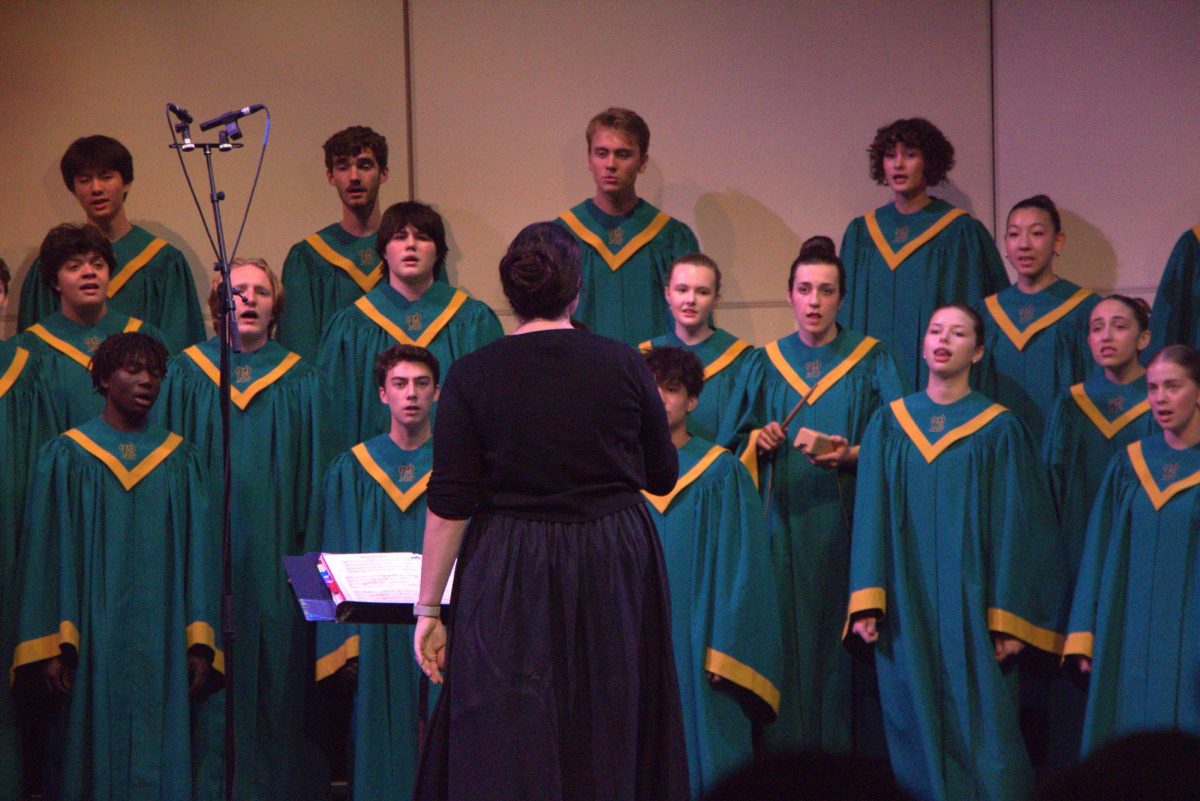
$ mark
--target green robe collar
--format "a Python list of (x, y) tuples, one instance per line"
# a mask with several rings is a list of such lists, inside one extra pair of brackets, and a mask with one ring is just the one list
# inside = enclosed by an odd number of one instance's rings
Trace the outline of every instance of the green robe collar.
[[(231, 353), (231, 399), (239, 409), (245, 410), (254, 397), (274, 383), (300, 362), (300, 356), (274, 341), (270, 341), (254, 353)], [(203, 343), (186, 348), (183, 352), (215, 385), (219, 386), (220, 342), (215, 336)]]
[(923, 208), (910, 214), (901, 214), (892, 202), (865, 215), (864, 220), (869, 234), (876, 248), (890, 269), (894, 270), (911, 255), (934, 238), (957, 218), (966, 214), (964, 210), (954, 207), (945, 201), (931, 197), (931, 202)]
[(1156, 510), (1160, 510), (1176, 495), (1186, 490), (1200, 485), (1200, 445), (1178, 451), (1168, 446), (1162, 432), (1127, 445), (1127, 453), (1142, 487)]
[(638, 251), (652, 240), (664, 228), (671, 218), (641, 198), (629, 215), (616, 217), (604, 213), (595, 204), (593, 200), (589, 199), (559, 216), (560, 218), (577, 237), (592, 247), (604, 260), (612, 271), (616, 271)]
[(384, 281), (357, 301), (353, 304), (366, 317), (383, 329), (399, 343), (427, 347), (439, 334), (468, 300), (468, 295), (461, 290), (435, 280), (421, 298), (411, 302)]
[(1149, 411), (1145, 374), (1126, 385), (1113, 384), (1103, 375), (1095, 376), (1082, 383), (1073, 385), (1070, 389), (1071, 396), (1076, 404), (1093, 425), (1108, 439), (1112, 439), (1119, 431)]
[(1037, 333), (1052, 326), (1094, 294), (1065, 279), (1060, 278), (1041, 291), (1030, 294), (1022, 292), (1015, 284), (985, 299), (985, 307), (1000, 330), (1014, 345), (1018, 350), (1022, 350)]
[(361, 467), (384, 491), (402, 512), (406, 512), (417, 499), (426, 491), (432, 468), (432, 438), (419, 448), (411, 451), (403, 450), (385, 433), (352, 447), (352, 452)]
[(182, 442), (182, 437), (153, 424), (149, 424), (139, 432), (122, 432), (115, 429), (98, 416), (78, 427), (64, 432), (63, 436), (73, 440), (78, 446), (107, 466), (125, 489), (129, 491), (161, 464)]
[(698, 345), (689, 345), (679, 338), (674, 331), (644, 342), (639, 345), (639, 350), (644, 354), (657, 347), (678, 347), (690, 351), (699, 358), (704, 369), (704, 380), (707, 381), (734, 363), (741, 354), (752, 347), (749, 343), (739, 339), (722, 329), (716, 329), (712, 335)]
[(364, 292), (368, 292), (378, 284), (383, 274), (383, 263), (375, 249), (376, 234), (372, 233), (362, 237), (352, 236), (340, 223), (335, 223), (307, 237), (305, 241), (313, 251), (331, 266), (342, 271), (356, 283)]
[(810, 348), (801, 341), (798, 334), (793, 334), (767, 344), (764, 349), (769, 359), (779, 373), (802, 398), (807, 398), (807, 405), (813, 405), (832, 387), (855, 367), (878, 344), (878, 340), (853, 331), (840, 330), (834, 340), (817, 348)]
[(693, 437), (678, 451), (679, 461), (679, 477), (673, 490), (665, 495), (654, 495), (644, 490), (642, 491), (648, 502), (661, 514), (665, 514), (677, 496), (703, 475), (722, 453), (726, 452), (725, 449), (701, 438)]
[(982, 393), (974, 392), (953, 403), (944, 405), (935, 403), (924, 391), (891, 402), (890, 407), (897, 420), (909, 438), (920, 451), (928, 463), (932, 462), (953, 444), (978, 432), (999, 415), (1008, 411), (1002, 405), (994, 403)]
[(112, 244), (117, 263), (117, 267), (110, 276), (107, 295), (110, 299), (115, 296), (137, 272), (147, 265), (169, 243), (165, 240), (156, 237), (148, 231), (135, 225), (130, 231)]
[(142, 321), (109, 308), (104, 316), (93, 326), (85, 326), (69, 319), (60, 312), (54, 313), (25, 330), (42, 340), (52, 348), (74, 360), (86, 369), (90, 369), (91, 355), (108, 336), (119, 333), (137, 331), (143, 326)]

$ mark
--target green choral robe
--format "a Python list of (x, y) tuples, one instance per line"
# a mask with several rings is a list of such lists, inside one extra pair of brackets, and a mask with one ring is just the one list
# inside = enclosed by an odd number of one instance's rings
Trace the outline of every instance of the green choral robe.
[(695, 409), (688, 417), (688, 431), (695, 436), (712, 441), (718, 436), (722, 413), (729, 408), (740, 370), (752, 351), (752, 345), (718, 328), (704, 341), (696, 345), (686, 345), (673, 331), (639, 345), (640, 352), (645, 353), (656, 347), (679, 347), (690, 351), (699, 358), (704, 368), (704, 387)]
[(435, 281), (419, 300), (410, 302), (384, 281), (331, 319), (322, 338), (316, 365), (333, 387), (334, 410), (342, 430), (340, 442), (346, 447), (374, 436), (389, 427), (389, 413), (385, 404), (380, 403), (373, 365), (378, 354), (395, 344), (415, 344), (429, 349), (438, 360), (442, 377), (456, 359), (504, 335), (495, 313), (485, 304), (449, 285)]
[[(413, 625), (317, 624), (316, 681), (335, 675), (350, 659), (359, 659), (352, 720), (352, 796), (355, 801), (380, 801), (411, 796), (415, 780), (418, 749), (418, 692), (421, 673), (413, 658)], [(426, 512), (425, 493), (432, 465), (432, 439), (413, 452), (401, 449), (384, 433), (335, 458), (325, 477), (323, 552), (348, 553), (395, 551), (421, 553)]]
[[(331, 416), (327, 387), (315, 370), (273, 340), (255, 352), (232, 355), (231, 449), (232, 474), (231, 527), (236, 640), (233, 658), (238, 797), (252, 799), (277, 797), (297, 801), (319, 797), (328, 790), (323, 757), (305, 732), (315, 699), (312, 672), (313, 638), (288, 584), (281, 557), (319, 549), (321, 480), (330, 458), (331, 441), (325, 427)], [(215, 338), (190, 348), (172, 358), (153, 414), (197, 446), (210, 476), (210, 529), (219, 535), (222, 494), (222, 451), (218, 385), (219, 343)], [(214, 698), (205, 714), (206, 736), (219, 740), (222, 735), (224, 698)], [(217, 761), (204, 769), (219, 774), (222, 766)]]
[[(28, 350), (10, 341), (0, 341), (0, 522), (0, 580), (0, 657), (7, 663), (16, 644), (16, 615), (20, 600), (16, 590), (17, 556), (20, 548), (26, 486), (32, 461), (39, 446), (57, 433), (50, 391), (40, 375), (39, 367)], [(21, 786), (21, 773), (13, 697), (7, 685), (0, 689), (0, 798), (9, 799), (3, 788), (10, 788), (14, 796)]]
[[(1059, 398), (1052, 410), (1043, 436), (1042, 458), (1049, 472), (1051, 495), (1056, 507), (1067, 558), (1068, 587), (1072, 587), (1080, 565), (1089, 515), (1109, 461), (1127, 445), (1156, 431), (1146, 394), (1146, 380), (1143, 376), (1125, 385), (1114, 385), (1102, 373), (1074, 386)], [(1047, 699), (1043, 726), (1047, 739), (1046, 753), (1051, 764), (1066, 764), (1079, 758), (1081, 736), (1087, 700), (1087, 688), (1070, 677), (1062, 674)]]
[(1033, 771), (1018, 725), (1017, 672), (996, 662), (990, 633), (1006, 634), (1049, 653), (1060, 654), (1064, 584), (1058, 531), (1044, 476), (1025, 426), (1013, 415), (978, 392), (948, 405), (935, 404), (923, 391), (892, 403), (873, 415), (860, 451), (851, 563), (849, 615), (874, 610), (882, 615), (875, 655), (890, 759), (898, 781), (918, 798), (928, 801), (1025, 801), (1033, 791)]
[[(672, 492), (661, 497), (645, 493), (662, 543), (671, 591), (672, 639), (681, 697), (692, 796), (701, 797), (730, 773), (752, 760), (751, 721), (769, 722), (779, 712), (782, 659), (777, 603), (771, 575), (769, 550), (764, 533), (762, 506), (749, 474), (730, 452), (695, 436), (679, 450), (680, 476)], [(715, 687), (708, 678), (709, 673), (723, 680)]]
[(1075, 385), (1060, 397), (1051, 412), (1042, 443), (1042, 457), (1049, 471), (1051, 495), (1057, 510), (1068, 559), (1069, 575), (1072, 581), (1079, 568), (1089, 515), (1109, 462), (1130, 443), (1148, 436), (1158, 430), (1150, 413), (1145, 375), (1125, 385), (1113, 384), (1102, 374)]
[(935, 198), (924, 208), (907, 216), (899, 213), (892, 202), (851, 222), (844, 235), (840, 254), (846, 270), (847, 293), (837, 319), (846, 327), (879, 338), (895, 353), (901, 375), (910, 387), (924, 386), (927, 371), (920, 354), (923, 334), (932, 312), (946, 303), (972, 304), (1010, 284), (991, 236), (980, 222), (944, 201)]
[(1096, 372), (1087, 341), (1090, 313), (1101, 299), (1093, 293), (1061, 278), (1039, 292), (1028, 295), (1013, 285), (975, 305), (985, 324), (984, 353), (978, 368), (979, 390), (1018, 415), (1029, 429), (1036, 443), (1040, 442), (1051, 407), (1071, 386)]
[(1093, 509), (1072, 605), (1065, 654), (1092, 658), (1083, 746), (1085, 754), (1115, 737), (1142, 729), (1175, 728), (1200, 736), (1200, 599), (1200, 446), (1174, 451), (1160, 433), (1132, 443), (1112, 459)]
[[(870, 416), (879, 406), (904, 394), (904, 388), (889, 350), (879, 341), (851, 331), (841, 331), (831, 343), (811, 349), (794, 333), (753, 352), (741, 372), (721, 442), (731, 446), (737, 442), (769, 508), (766, 524), (780, 601), (784, 654), (779, 719), (765, 732), (769, 743), (776, 747), (816, 749), (832, 752), (850, 752), (855, 716), (852, 711), (853, 659), (839, 644), (849, 575), (850, 519), (854, 494), (854, 473), (813, 466), (805, 455), (790, 445), (801, 426), (859, 443)], [(755, 446), (758, 430), (769, 421), (783, 421), (796, 403), (806, 396), (809, 401), (788, 426), (789, 438), (769, 459), (759, 459)]]
[(339, 224), (335, 222), (292, 246), (282, 266), (282, 281), (286, 296), (287, 310), (278, 323), (277, 340), (285, 347), (300, 354), (309, 363), (315, 360), (322, 330), (332, 316), (375, 287), (383, 274), (383, 265), (375, 249), (376, 235), (372, 233), (362, 237), (354, 237)]
[(1171, 344), (1184, 344), (1200, 349), (1200, 224), (1182, 234), (1173, 249), (1164, 268), (1155, 297), (1151, 322), (1151, 344), (1143, 355), (1147, 360), (1164, 347)]
[(95, 392), (90, 372), (91, 356), (103, 341), (113, 334), (140, 331), (163, 341), (161, 332), (141, 320), (111, 309), (93, 326), (86, 326), (68, 319), (60, 312), (53, 312), (41, 321), (32, 325), (16, 337), (18, 344), (27, 349), (37, 358), (39, 370), (52, 392), (59, 432), (100, 415), (105, 405), (104, 398)]
[(641, 199), (627, 216), (616, 217), (603, 213), (590, 198), (559, 216), (558, 222), (574, 234), (580, 245), (582, 277), (578, 309), (573, 317), (593, 332), (623, 341), (633, 346), (668, 332), (673, 324), (663, 293), (675, 258), (700, 250), (697, 239), (689, 227)]
[(218, 647), (220, 546), (207, 524), (207, 494), (198, 452), (177, 435), (151, 423), (139, 432), (120, 432), (98, 417), (50, 441), (40, 451), (29, 483), (20, 573), (19, 641), (13, 662), (15, 669), (72, 651), (79, 657), (73, 687), (56, 716), (50, 737), (50, 797), (63, 800), (114, 801), (133, 798), (190, 801), (193, 797), (187, 655), (190, 647), (205, 646), (214, 654), (214, 684), (219, 685), (224, 660)]
[[(139, 226), (134, 226), (130, 232), (112, 243), (118, 267), (110, 277), (108, 295), (110, 308), (145, 321), (161, 333), (161, 339), (172, 354), (203, 339), (205, 330), (194, 278), (186, 259), (178, 249)], [(22, 286), (17, 327), (23, 330), (60, 310), (59, 298), (42, 280), (35, 261)]]

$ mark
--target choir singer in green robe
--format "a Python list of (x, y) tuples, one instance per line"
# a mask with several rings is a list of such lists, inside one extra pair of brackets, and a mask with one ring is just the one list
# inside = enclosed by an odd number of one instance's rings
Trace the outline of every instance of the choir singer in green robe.
[(504, 335), (496, 314), (483, 302), (469, 297), (465, 291), (435, 280), (435, 275), (443, 271), (448, 250), (443, 219), (434, 209), (422, 203), (400, 202), (385, 210), (376, 238), (376, 251), (385, 264), (385, 281), (331, 318), (318, 349), (317, 365), (331, 384), (345, 448), (373, 437), (390, 426), (387, 407), (379, 403), (373, 368), (375, 356), (394, 344), (414, 345), (430, 349), (445, 372), (458, 358)]
[(579, 306), (572, 318), (596, 333), (634, 345), (669, 332), (672, 323), (663, 296), (672, 262), (680, 256), (700, 250), (691, 228), (637, 196), (636, 181), (647, 167), (650, 130), (644, 119), (634, 111), (612, 106), (593, 117), (586, 130), (587, 165), (597, 188), (593, 197), (562, 213), (557, 222), (567, 228), (579, 243), (583, 275)]
[(702, 253), (690, 253), (676, 259), (669, 272), (665, 296), (674, 324), (673, 331), (640, 344), (639, 348), (644, 354), (657, 347), (681, 347), (693, 353), (700, 359), (703, 370), (704, 389), (694, 411), (688, 415), (687, 426), (691, 433), (706, 440), (715, 441), (719, 431), (721, 414), (728, 409), (741, 367), (754, 349), (751, 345), (726, 331), (712, 328), (711, 317), (720, 301), (721, 272), (715, 261)]
[[(116, 333), (142, 331), (162, 341), (162, 334), (153, 327), (110, 307), (107, 290), (117, 261), (111, 244), (94, 226), (64, 224), (51, 229), (42, 242), (37, 263), (39, 280), (58, 301), (60, 310), (29, 326), (17, 338), (17, 343), (36, 357), (39, 371), (53, 393), (58, 432), (83, 423), (99, 415), (104, 407), (104, 399), (96, 394), (90, 371), (91, 356), (107, 337)], [(36, 279), (31, 274), (26, 283)]]
[[(204, 325), (192, 271), (181, 251), (163, 239), (130, 222), (125, 204), (134, 179), (132, 155), (120, 141), (102, 134), (79, 138), (70, 145), (59, 163), (62, 180), (79, 204), (89, 226), (111, 243), (114, 258), (105, 292), (114, 310), (144, 321), (163, 333), (159, 336), (172, 354), (204, 338)], [(21, 330), (44, 321), (59, 310), (60, 299), (50, 284), (26, 278), (22, 288), (17, 320)], [(42, 269), (37, 261), (29, 276)]]
[(688, 432), (688, 418), (705, 386), (700, 359), (682, 347), (653, 348), (645, 357), (664, 405), (673, 442), (679, 451), (680, 477), (667, 495), (645, 493), (662, 543), (671, 590), (672, 638), (681, 695), (692, 797), (701, 797), (731, 772), (752, 761), (752, 725), (773, 721), (780, 708), (779, 684), (782, 667), (779, 617), (761, 504), (748, 472), (729, 451)]
[[(230, 405), (232, 485), (231, 512), (233, 591), (236, 638), (232, 667), (236, 745), (236, 796), (243, 799), (286, 798), (292, 801), (321, 798), (329, 791), (324, 758), (311, 735), (316, 687), (312, 672), (313, 638), (289, 587), (281, 558), (317, 550), (320, 543), (320, 494), (322, 475), (333, 453), (327, 427), (333, 414), (325, 383), (311, 366), (270, 338), (286, 302), (276, 276), (264, 260), (236, 258), (229, 271), (235, 295), (235, 318), (242, 350), (231, 358), (232, 401)], [(210, 475), (212, 531), (219, 532), (222, 497), (222, 431), (219, 404), (219, 343), (216, 337), (172, 357), (154, 415), (197, 445)], [(219, 743), (223, 732), (223, 695), (207, 705), (204, 734)], [(208, 299), (214, 320), (222, 317), (217, 285)], [(220, 762), (203, 766), (209, 776), (222, 776)]]
[(1200, 292), (1200, 225), (1196, 225), (1181, 235), (1172, 250), (1162, 273), (1153, 304), (1153, 314), (1151, 326), (1152, 335), (1148, 353), (1152, 355), (1165, 346), (1172, 344), (1185, 344), (1195, 349), (1200, 348), (1200, 307), (1197, 303), (1197, 297)]
[[(752, 352), (740, 374), (719, 442), (742, 449), (742, 459), (758, 482), (766, 508), (766, 527), (781, 610), (784, 656), (779, 717), (764, 733), (772, 748), (876, 753), (883, 733), (868, 698), (856, 709), (852, 686), (857, 676), (870, 673), (869, 663), (858, 663), (840, 646), (849, 576), (850, 526), (858, 446), (872, 411), (906, 393), (890, 351), (879, 340), (839, 327), (834, 319), (845, 292), (843, 269), (829, 237), (817, 236), (806, 241), (790, 270), (786, 294), (795, 316), (797, 331)], [(788, 442), (804, 428), (823, 434), (832, 446), (823, 453), (810, 453)]]
[[(1080, 566), (1088, 516), (1111, 458), (1131, 443), (1157, 431), (1146, 397), (1145, 368), (1138, 359), (1149, 342), (1150, 306), (1143, 300), (1112, 294), (1093, 307), (1090, 318), (1088, 340), (1093, 361), (1102, 372), (1070, 387), (1052, 407), (1042, 441), (1042, 458), (1049, 472), (1052, 499), (1055, 503), (1067, 557), (1066, 575), (1072, 587)], [(1054, 665), (1057, 691), (1048, 700), (1041, 728), (1049, 733), (1046, 753), (1052, 766), (1078, 762), (1087, 697), (1087, 686), (1061, 671)]]
[(1196, 625), (1200, 593), (1200, 354), (1186, 345), (1171, 345), (1159, 352), (1150, 363), (1146, 377), (1151, 411), (1162, 431), (1132, 443), (1112, 459), (1092, 511), (1070, 617), (1065, 654), (1090, 678), (1082, 748), (1086, 753), (1115, 738), (1142, 729), (1175, 729), (1200, 735), (1200, 628)]
[(878, 130), (868, 151), (871, 179), (891, 190), (893, 201), (852, 221), (843, 236), (840, 255), (846, 267), (848, 291), (838, 319), (846, 327), (880, 339), (895, 353), (902, 376), (910, 387), (921, 387), (927, 374), (917, 336), (934, 309), (948, 303), (972, 304), (1010, 285), (991, 235), (979, 221), (947, 202), (929, 195), (928, 189), (942, 183), (954, 165), (954, 148), (940, 130), (925, 118), (900, 119)]
[[(21, 543), (25, 495), (31, 465), (38, 448), (57, 433), (51, 393), (29, 351), (13, 342), (0, 340), (0, 521), (6, 521), (0, 528), (0, 611), (0, 652), (6, 660), (12, 655), (15, 643), (19, 598), (16, 588), (17, 556)], [(7, 685), (0, 689), (0, 788), (10, 788), (15, 795), (22, 786), (14, 696)], [(0, 298), (0, 314), (4, 310), (8, 277), (4, 262), (0, 261)]]
[(51, 440), (39, 453), (29, 485), (20, 568), (19, 642), (14, 653), (13, 669), (40, 671), (51, 692), (62, 697), (50, 735), (49, 797), (62, 801), (117, 801), (124, 799), (193, 800), (191, 708), (202, 696), (220, 686), (224, 660), (218, 644), (220, 546), (207, 522), (207, 496), (199, 454), (177, 434), (147, 421), (166, 367), (166, 347), (143, 333), (111, 336), (95, 351), (92, 377), (106, 404), (101, 415)]
[[(390, 430), (359, 444), (333, 460), (324, 481), (323, 551), (334, 553), (380, 552), (384, 551), (421, 552), (426, 514), (425, 492), (432, 466), (431, 411), (438, 394), (440, 371), (435, 357), (426, 349), (410, 345), (394, 345), (376, 357), (375, 370), (379, 401), (389, 409)], [(418, 748), (418, 690), (421, 673), (412, 656), (412, 625), (368, 625), (321, 623), (317, 627), (316, 681), (330, 679), (354, 686), (351, 744), (351, 798), (355, 801), (380, 801), (410, 797), (414, 787)]]
[(1089, 362), (1087, 342), (1089, 315), (1100, 299), (1092, 292), (1054, 274), (1053, 259), (1060, 255), (1066, 239), (1058, 209), (1048, 196), (1037, 195), (1018, 202), (1009, 213), (1004, 236), (1005, 253), (1018, 275), (1016, 284), (989, 296), (975, 306), (985, 323), (984, 355), (978, 367), (979, 390), (1016, 413), (1031, 431), (1036, 443), (1040, 443), (1047, 416), (1056, 400), (1072, 386), (1095, 371)]
[(970, 365), (982, 356), (983, 321), (967, 306), (950, 306), (935, 311), (922, 344), (930, 375), (927, 390), (893, 402), (873, 415), (860, 449), (852, 551), (847, 645), (873, 643), (890, 760), (900, 785), (924, 801), (1025, 801), (1034, 788), (1033, 770), (1019, 729), (1017, 676), (1009, 658), (1029, 645), (1051, 653), (1061, 653), (1064, 580), (1059, 536), (1044, 477), (1026, 428), (1011, 412), (969, 388)]

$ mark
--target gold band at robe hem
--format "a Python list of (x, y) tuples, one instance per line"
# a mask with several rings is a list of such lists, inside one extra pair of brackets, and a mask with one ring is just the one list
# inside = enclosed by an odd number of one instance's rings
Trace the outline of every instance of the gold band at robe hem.
[(309, 244), (317, 254), (327, 261), (330, 265), (345, 272), (365, 294), (377, 285), (383, 274), (382, 261), (378, 262), (369, 272), (363, 272), (352, 261), (338, 253), (316, 232), (305, 238), (305, 242)]
[[(272, 384), (300, 361), (299, 354), (289, 351), (281, 361), (266, 374), (253, 382), (243, 391), (231, 386), (231, 399), (238, 408), (244, 411), (255, 396)], [(220, 380), (219, 368), (194, 344), (183, 351), (218, 387)]]
[(920, 235), (910, 241), (898, 251), (893, 251), (879, 227), (874, 209), (867, 213), (864, 218), (869, 233), (878, 251), (891, 271), (893, 271), (918, 249), (936, 236), (958, 217), (966, 214), (965, 210), (958, 208), (951, 208)]
[(671, 492), (665, 495), (654, 495), (644, 490), (643, 494), (651, 505), (661, 513), (665, 513), (675, 497), (700, 476), (726, 449), (715, 445), (684, 474), (680, 476)]
[(1110, 422), (1086, 393), (1083, 382), (1071, 386), (1070, 393), (1077, 405), (1093, 424), (1107, 439), (1111, 439), (1122, 429), (1139, 417), (1149, 411), (1149, 399), (1144, 399)]
[(395, 323), (377, 309), (367, 296), (360, 297), (354, 304), (361, 312), (385, 331), (401, 344), (427, 347), (448, 323), (470, 296), (461, 290), (456, 290), (454, 295), (443, 310), (425, 329), (415, 341)]
[(1052, 630), (1040, 627), (1008, 611), (993, 607), (988, 609), (987, 620), (989, 630), (1010, 635), (1051, 654), (1062, 655), (1065, 637)]
[(781, 696), (779, 689), (768, 679), (756, 670), (733, 657), (709, 647), (706, 649), (705, 670), (734, 683), (753, 693), (767, 703), (777, 715)]
[(80, 641), (79, 631), (73, 621), (62, 620), (57, 632), (19, 643), (14, 650), (13, 660), (9, 673), (11, 685), (17, 668), (58, 656), (61, 652), (61, 645), (69, 645), (78, 650)]
[(118, 274), (111, 278), (106, 293), (108, 298), (113, 298), (136, 273), (142, 268), (160, 251), (168, 244), (166, 240), (159, 238), (155, 238), (138, 254), (123, 266)]
[(1065, 300), (1061, 304), (1034, 321), (1023, 330), (1018, 330), (1000, 304), (997, 295), (990, 295), (985, 300), (985, 305), (1000, 329), (1015, 347), (1021, 352), (1036, 334), (1057, 322), (1093, 294), (1089, 289), (1081, 288)]
[(364, 443), (359, 443), (352, 448), (352, 452), (360, 464), (366, 471), (381, 487), (402, 512), (406, 512), (411, 505), (426, 491), (431, 472), (425, 474), (406, 491), (401, 490), (369, 453)]
[(660, 211), (644, 229), (632, 237), (621, 250), (614, 254), (600, 238), (583, 224), (573, 212), (568, 210), (559, 216), (577, 236), (596, 250), (614, 273), (639, 250), (655, 238), (671, 219), (665, 212)]
[(361, 640), (360, 635), (355, 634), (345, 639), (341, 645), (315, 662), (315, 680), (319, 682), (333, 675), (351, 659), (359, 658)]
[(215, 632), (211, 624), (203, 621), (195, 621), (186, 627), (186, 641), (189, 648), (196, 644), (206, 646), (213, 651), (212, 668), (224, 675), (225, 671), (224, 655), (222, 650), (217, 648)]

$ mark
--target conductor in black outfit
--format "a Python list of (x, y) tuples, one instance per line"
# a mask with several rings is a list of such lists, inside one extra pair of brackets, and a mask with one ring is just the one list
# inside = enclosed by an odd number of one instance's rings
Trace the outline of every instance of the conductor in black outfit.
[[(423, 671), (435, 682), (445, 681), (423, 749), (416, 793), (418, 799), (686, 801), (688, 783), (678, 687), (671, 650), (669, 596), (662, 551), (641, 490), (662, 494), (673, 490), (679, 466), (654, 380), (636, 351), (622, 343), (571, 327), (580, 284), (579, 255), (575, 239), (554, 223), (536, 223), (520, 232), (499, 265), (502, 287), (520, 323), (514, 333), (456, 361), (444, 382), (438, 411), (414, 649)], [(447, 632), (436, 613), (455, 556), (454, 617)]]

